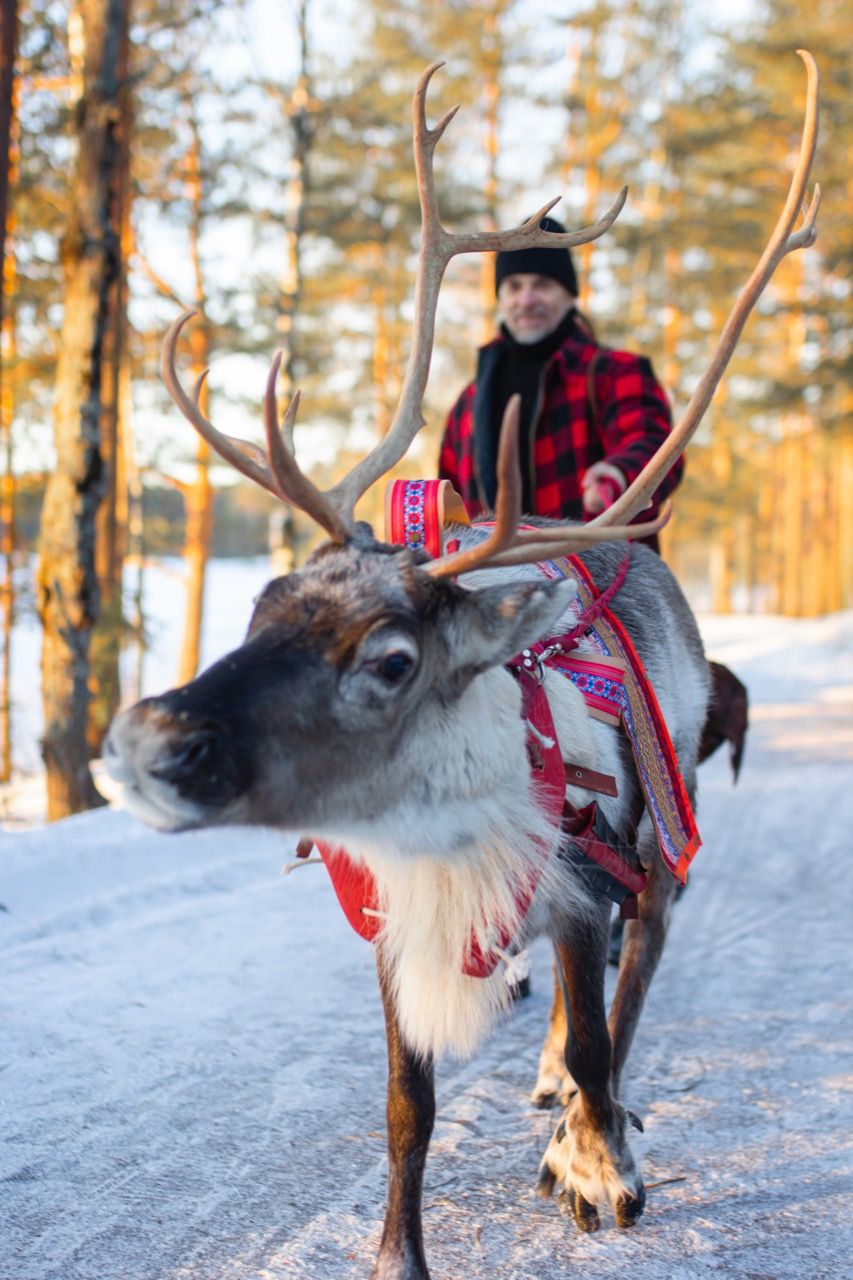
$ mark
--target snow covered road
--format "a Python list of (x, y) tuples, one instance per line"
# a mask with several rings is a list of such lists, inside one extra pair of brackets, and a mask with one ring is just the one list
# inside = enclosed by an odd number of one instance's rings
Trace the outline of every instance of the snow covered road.
[[(278, 876), (291, 848), (273, 833), (253, 831), (157, 836), (121, 814), (97, 811), (44, 829), (0, 836), (0, 947), (4, 976), (0, 1009), (0, 1280), (262, 1280), (366, 1277), (378, 1243), (384, 1192), (384, 1034), (370, 950), (345, 925), (322, 868)], [(576, 1275), (602, 1280), (822, 1280), (850, 1275), (853, 1244), (851, 937), (853, 926), (853, 615), (808, 622), (755, 618), (707, 619), (704, 628), (710, 654), (729, 664), (749, 683), (754, 712), (741, 783), (733, 790), (722, 752), (701, 770), (699, 820), (704, 839), (629, 1063), (625, 1100), (646, 1122), (635, 1142), (650, 1189), (647, 1213), (636, 1229), (581, 1237), (555, 1207), (532, 1194), (537, 1165), (556, 1117), (535, 1111), (527, 1101), (549, 1004), (549, 956), (541, 944), (534, 955), (534, 994), (470, 1063), (444, 1063), (439, 1072), (439, 1116), (427, 1171), (424, 1221), (433, 1280), (547, 1280)]]

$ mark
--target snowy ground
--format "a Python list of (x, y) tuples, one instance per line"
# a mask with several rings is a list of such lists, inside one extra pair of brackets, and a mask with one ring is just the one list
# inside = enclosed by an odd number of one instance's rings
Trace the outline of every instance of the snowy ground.
[[(321, 867), (278, 876), (291, 851), (279, 836), (259, 831), (157, 836), (118, 813), (99, 811), (46, 828), (0, 833), (0, 945), (5, 973), (0, 1054), (0, 1280), (331, 1280), (367, 1276), (380, 1234), (384, 1187), (384, 1042), (370, 950), (345, 925)], [(427, 1171), (424, 1219), (433, 1280), (552, 1280), (573, 1274), (605, 1280), (823, 1280), (850, 1275), (853, 1244), (850, 973), (853, 894), (853, 614), (811, 622), (748, 618), (705, 620), (708, 650), (747, 679), (753, 699), (753, 721), (742, 780), (733, 791), (722, 755), (702, 767), (700, 816), (704, 845), (681, 903), (629, 1066), (625, 1101), (645, 1118), (646, 1134), (635, 1138), (650, 1188), (647, 1213), (636, 1229), (581, 1237), (555, 1207), (532, 1195), (537, 1165), (555, 1119), (526, 1102), (549, 1004), (549, 958), (544, 946), (534, 956), (534, 994), (469, 1064), (445, 1063), (439, 1071), (439, 1117)]]

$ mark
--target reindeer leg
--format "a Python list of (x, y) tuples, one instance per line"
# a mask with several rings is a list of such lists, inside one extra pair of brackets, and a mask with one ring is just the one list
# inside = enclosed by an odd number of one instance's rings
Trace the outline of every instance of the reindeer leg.
[(555, 945), (568, 1015), (565, 1061), (578, 1090), (566, 1109), (546, 1151), (540, 1171), (539, 1190), (549, 1195), (559, 1178), (564, 1184), (563, 1202), (581, 1231), (594, 1231), (600, 1226), (597, 1205), (602, 1199), (612, 1202), (618, 1225), (629, 1226), (642, 1214), (645, 1198), (643, 1184), (626, 1140), (625, 1127), (630, 1118), (611, 1093), (611, 1046), (605, 1013), (604, 984), (609, 924), (609, 906), (604, 900), (587, 920), (575, 921)]
[(554, 990), (549, 1025), (540, 1055), (537, 1080), (531, 1095), (531, 1100), (539, 1109), (547, 1109), (558, 1103), (566, 1106), (575, 1088), (574, 1082), (566, 1070), (565, 1047), (568, 1030), (560, 976), (555, 964), (554, 971)]
[(379, 1255), (370, 1280), (430, 1280), (423, 1245), (421, 1214), (423, 1173), (435, 1115), (434, 1075), (432, 1058), (425, 1060), (412, 1052), (404, 1042), (397, 1019), (393, 996), (380, 951), (377, 947), (377, 967), (385, 1017), (389, 1068), (387, 1104), (387, 1125), (389, 1168), (387, 1208)]
[(619, 1096), (622, 1074), (648, 989), (663, 950), (675, 891), (675, 883), (663, 864), (652, 836), (651, 848), (641, 850), (642, 863), (649, 867), (647, 885), (638, 898), (638, 919), (626, 922), (617, 985), (610, 1014), (609, 1025), (612, 1044), (612, 1085), (614, 1096)]

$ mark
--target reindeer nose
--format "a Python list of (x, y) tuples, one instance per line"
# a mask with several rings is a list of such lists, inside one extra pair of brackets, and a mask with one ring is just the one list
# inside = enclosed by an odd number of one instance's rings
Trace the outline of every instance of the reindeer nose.
[(217, 726), (206, 724), (193, 728), (181, 726), (180, 737), (173, 738), (168, 748), (150, 769), (150, 775), (179, 787), (191, 782), (197, 785), (203, 780), (213, 788), (220, 780), (224, 735)]

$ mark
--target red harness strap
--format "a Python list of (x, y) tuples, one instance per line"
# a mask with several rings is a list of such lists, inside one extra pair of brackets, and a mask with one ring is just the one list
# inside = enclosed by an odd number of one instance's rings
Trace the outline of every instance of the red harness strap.
[(522, 714), (536, 731), (529, 753), (534, 781), (538, 782), (536, 769), (541, 769), (547, 792), (553, 799), (546, 807), (551, 817), (559, 813), (561, 829), (570, 837), (574, 846), (629, 892), (622, 905), (622, 916), (634, 915), (636, 908), (636, 895), (645, 888), (647, 879), (644, 871), (636, 869), (594, 832), (596, 802), (577, 809), (565, 796), (565, 785), (574, 785), (616, 796), (615, 778), (563, 761), (549, 705), (538, 675), (538, 665), (547, 649), (559, 642), (563, 651), (577, 643), (570, 634), (530, 647), (506, 664), (519, 681), (522, 689)]
[[(624, 580), (628, 558), (627, 554), (613, 582), (570, 632), (531, 647), (507, 664), (520, 683), (522, 692), (522, 714), (528, 727), (528, 752), (534, 786), (544, 811), (584, 853), (634, 894), (643, 890), (645, 878), (598, 838), (593, 829), (595, 803), (577, 811), (564, 796), (567, 783), (615, 795), (615, 779), (563, 761), (549, 703), (539, 679), (539, 665), (551, 647), (565, 653), (576, 646), (578, 637), (608, 604)], [(403, 481), (390, 484), (386, 495), (386, 516), (390, 542), (428, 549), (433, 556), (441, 555), (441, 528), (448, 519), (469, 523), (460, 502), (446, 481)], [(373, 942), (381, 928), (382, 918), (375, 881), (367, 866), (355, 863), (343, 848), (316, 841), (339, 902), (350, 925), (364, 939)], [(462, 968), (468, 977), (490, 977), (513, 938), (511, 929), (503, 926), (484, 948), (473, 934)], [(543, 849), (526, 882), (519, 885), (515, 896), (519, 922), (525, 919), (549, 851)], [(307, 857), (313, 844), (308, 838), (299, 842), (296, 856)]]

